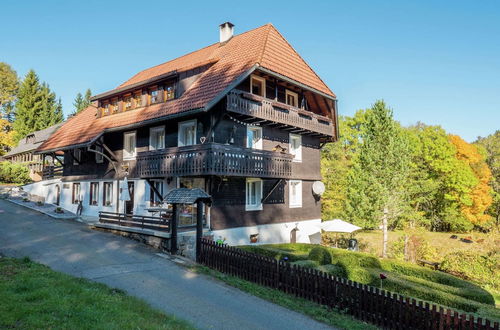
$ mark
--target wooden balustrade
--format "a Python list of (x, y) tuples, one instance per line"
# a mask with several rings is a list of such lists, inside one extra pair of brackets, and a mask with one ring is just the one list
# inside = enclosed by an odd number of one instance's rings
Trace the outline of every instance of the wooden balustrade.
[(279, 123), (293, 127), (328, 136), (334, 136), (334, 124), (331, 119), (314, 113), (290, 106), (286, 104), (254, 95), (239, 91), (231, 91), (227, 97), (227, 110), (231, 112), (267, 120), (271, 122)]
[(130, 215), (121, 213), (105, 212), (100, 211), (99, 214), (99, 222), (112, 224), (120, 226), (131, 227), (136, 228), (153, 230), (158, 231), (170, 232), (171, 228), (171, 217), (158, 217), (150, 216)]
[(63, 166), (53, 166), (51, 165), (49, 166), (45, 165), (42, 171), (42, 177), (44, 180), (51, 179), (55, 178), (60, 177), (63, 175)]
[(213, 143), (172, 148), (155, 151), (142, 152), (137, 154), (135, 168), (131, 169), (131, 176), (145, 178), (169, 176), (219, 175), (224, 176), (237, 176), (279, 178), (290, 178), (292, 173), (292, 155), (269, 151), (243, 148)]

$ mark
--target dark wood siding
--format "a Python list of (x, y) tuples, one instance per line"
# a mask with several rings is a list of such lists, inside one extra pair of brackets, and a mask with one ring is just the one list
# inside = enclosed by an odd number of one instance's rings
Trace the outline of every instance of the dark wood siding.
[[(313, 181), (302, 181), (302, 207), (298, 208), (289, 208), (289, 195), (288, 182), (279, 186), (271, 195), (268, 200), (264, 203), (262, 211), (245, 211), (245, 202), (246, 178), (230, 178), (223, 180), (219, 178), (215, 178), (212, 183), (211, 192), (214, 201), (211, 211), (211, 226), (213, 230), (260, 225), (298, 221), (321, 218), (321, 206), (320, 201), (316, 200), (312, 194), (312, 185)], [(263, 185), (263, 196), (267, 195), (270, 189), (277, 180), (264, 180)]]

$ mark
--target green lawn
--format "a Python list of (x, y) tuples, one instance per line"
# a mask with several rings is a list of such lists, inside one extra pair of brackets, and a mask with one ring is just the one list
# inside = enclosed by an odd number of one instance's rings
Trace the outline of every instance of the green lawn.
[(193, 329), (188, 323), (162, 313), (152, 308), (143, 301), (127, 295), (122, 291), (80, 278), (76, 278), (54, 271), (47, 267), (33, 262), (28, 259), (16, 259), (0, 257), (0, 328), (45, 329), (49, 328), (82, 329)]
[(494, 320), (500, 320), (500, 310), (495, 307), (495, 298), (493, 293), (486, 290), (475, 284), (445, 273), (418, 266), (410, 263), (388, 259), (380, 259), (371, 254), (352, 252), (340, 249), (326, 248), (332, 257), (332, 263), (320, 266), (316, 261), (309, 260), (309, 251), (317, 245), (305, 244), (276, 244), (274, 245), (246, 246), (242, 248), (248, 251), (279, 259), (286, 257), (293, 263), (307, 267), (313, 267), (337, 276), (347, 278), (354, 281), (374, 286), (380, 286), (379, 273), (387, 274), (387, 278), (384, 282), (384, 289), (456, 309), (471, 313)]
[(375, 326), (359, 321), (348, 315), (304, 299), (298, 298), (294, 295), (290, 295), (278, 290), (262, 286), (233, 276), (227, 275), (203, 266), (196, 266), (193, 270), (202, 273), (207, 274), (241, 290), (289, 309), (306, 315), (316, 320), (326, 324), (340, 329), (357, 330), (364, 330), (377, 329)]

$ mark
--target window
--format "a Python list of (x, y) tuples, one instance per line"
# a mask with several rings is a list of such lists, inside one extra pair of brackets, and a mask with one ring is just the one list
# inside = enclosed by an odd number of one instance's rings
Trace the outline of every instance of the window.
[(262, 128), (260, 127), (252, 127), (248, 126), (247, 129), (247, 148), (258, 149), (262, 149)]
[(298, 180), (290, 180), (289, 185), (289, 207), (292, 208), (302, 207), (302, 181)]
[(172, 86), (165, 86), (165, 100), (170, 100), (175, 98), (175, 91), (174, 86), (170, 85)]
[(150, 188), (150, 206), (158, 206), (160, 205), (162, 201), (154, 191), (153, 187), (158, 191), (161, 196), (165, 195), (164, 194), (163, 187), (163, 182), (158, 180), (155, 180), (149, 183), (153, 185)]
[(73, 183), (72, 190), (72, 203), (74, 204), (78, 204), (78, 203), (81, 199), (80, 193), (81, 195), (81, 190), (80, 183)]
[(79, 149), (74, 149), (73, 152), (73, 157), (74, 157), (73, 161), (73, 165), (79, 165), (81, 162), (81, 150)]
[(103, 115), (109, 115), (110, 113), (110, 105), (109, 103), (105, 103), (103, 106)]
[(287, 104), (294, 107), (298, 107), (298, 94), (289, 90), (286, 90), (286, 104)]
[(99, 153), (95, 153), (95, 159), (96, 163), (103, 163), (103, 159), (104, 159), (102, 154), (99, 154), (102, 153), (103, 153), (103, 148), (100, 146), (96, 146), (95, 149), (96, 151), (101, 152)]
[(142, 105), (142, 96), (140, 92), (134, 95), (134, 104), (135, 108), (141, 107)]
[(106, 206), (110, 206), (112, 205), (113, 191), (113, 183), (111, 182), (104, 182), (103, 185), (103, 205)]
[(262, 210), (262, 181), (263, 180), (259, 179), (250, 178), (246, 180), (246, 208), (245, 206), (246, 211), (258, 210)]
[(124, 99), (124, 105), (125, 111), (127, 111), (131, 109), (132, 109), (132, 97), (130, 96), (126, 96)]
[(250, 90), (252, 94), (258, 95), (264, 97), (265, 97), (265, 90), (266, 86), (264, 78), (253, 75), (252, 75), (250, 81), (251, 79), (251, 86)]
[(301, 141), (302, 137), (300, 135), (290, 134), (289, 141), (290, 139), (290, 153), (294, 156), (293, 160), (299, 163), (302, 159), (302, 149), (301, 145), (302, 145)]
[(162, 126), (160, 127), (156, 127), (150, 128), (150, 143), (149, 150), (155, 150), (164, 149), (165, 147), (165, 128), (166, 127)]
[(178, 136), (178, 146), (187, 146), (196, 144), (196, 120), (190, 120), (192, 121), (188, 121), (179, 123)]
[(112, 101), (111, 110), (112, 113), (117, 113), (119, 109), (118, 104), (118, 99), (116, 99)]
[(97, 182), (91, 182), (90, 185), (90, 194), (89, 205), (93, 205), (96, 206), (98, 205), (99, 187), (99, 183)]
[(135, 131), (131, 132), (128, 132), (124, 133), (124, 142), (123, 155), (123, 159), (126, 160), (135, 159), (136, 153), (136, 135)]
[(150, 104), (154, 104), (159, 102), (159, 94), (158, 90), (155, 89), (150, 92)]

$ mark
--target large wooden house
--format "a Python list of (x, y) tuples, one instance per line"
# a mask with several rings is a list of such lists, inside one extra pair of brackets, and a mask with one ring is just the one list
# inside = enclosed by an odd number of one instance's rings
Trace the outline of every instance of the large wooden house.
[[(81, 200), (84, 215), (98, 215), (99, 211), (139, 215), (151, 215), (155, 207), (162, 205), (163, 197), (171, 190), (178, 187), (201, 188), (212, 196), (213, 201), (204, 211), (207, 230), (231, 244), (307, 241), (313, 227), (321, 221), (320, 191), (313, 191), (313, 186), (320, 186), (320, 150), (323, 145), (338, 138), (337, 106), (335, 95), (274, 27), (271, 23), (233, 37), (233, 26), (230, 22), (220, 25), (220, 42), (140, 72), (116, 88), (93, 97), (93, 105), (69, 120), (37, 150), (47, 157), (64, 150), (63, 175), (58, 181), (46, 176), (44, 193), (65, 208), (74, 211)], [(180, 212), (179, 226), (188, 228), (196, 222), (194, 207), (186, 205)], [(118, 196), (124, 192), (123, 181), (127, 177), (131, 200), (123, 201)]]

